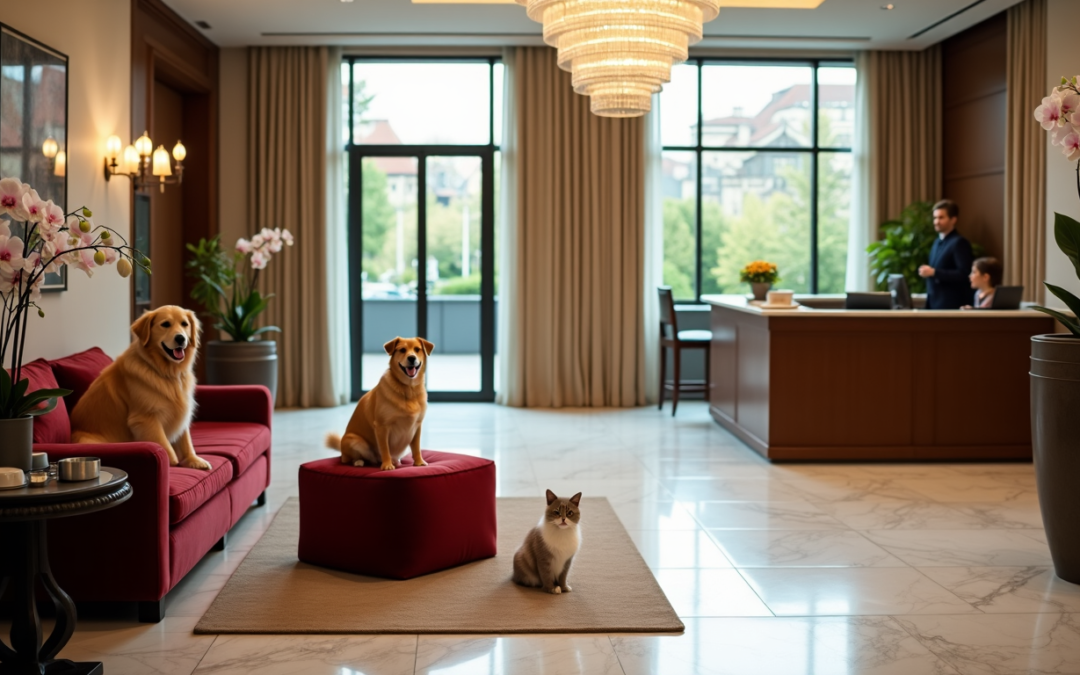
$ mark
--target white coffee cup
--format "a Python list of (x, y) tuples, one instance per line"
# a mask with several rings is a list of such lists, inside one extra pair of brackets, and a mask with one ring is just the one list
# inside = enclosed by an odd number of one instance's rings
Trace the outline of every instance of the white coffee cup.
[(794, 292), (791, 290), (772, 290), (767, 292), (766, 304), (774, 306), (788, 306), (792, 305)]
[(25, 476), (23, 471), (18, 468), (4, 467), (0, 467), (0, 488), (18, 487), (24, 485), (25, 481)]

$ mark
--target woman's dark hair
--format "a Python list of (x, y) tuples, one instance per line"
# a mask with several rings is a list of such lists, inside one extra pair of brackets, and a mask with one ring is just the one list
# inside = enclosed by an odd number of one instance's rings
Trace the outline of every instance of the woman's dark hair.
[(976, 270), (983, 274), (989, 275), (991, 286), (995, 288), (1002, 284), (1003, 272), (1003, 266), (996, 258), (990, 257), (982, 257), (975, 260), (973, 264)]
[(948, 217), (951, 218), (956, 218), (959, 214), (959, 207), (953, 200), (945, 199), (938, 202), (932, 207), (932, 211), (941, 210), (945, 210)]

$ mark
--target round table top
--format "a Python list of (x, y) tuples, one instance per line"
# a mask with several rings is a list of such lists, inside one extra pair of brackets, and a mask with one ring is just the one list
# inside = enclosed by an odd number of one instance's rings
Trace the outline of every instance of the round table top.
[(98, 477), (90, 480), (70, 482), (53, 480), (43, 487), (26, 487), (0, 490), (0, 522), (7, 522), (56, 518), (95, 512), (115, 506), (129, 499), (133, 491), (125, 471), (111, 467), (101, 467)]

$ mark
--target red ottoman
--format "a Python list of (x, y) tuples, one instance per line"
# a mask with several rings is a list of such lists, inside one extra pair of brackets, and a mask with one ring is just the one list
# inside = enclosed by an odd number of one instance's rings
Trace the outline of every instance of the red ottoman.
[(407, 579), (496, 555), (495, 464), (491, 460), (451, 453), (422, 451), (427, 467), (413, 467), (411, 456), (402, 457), (402, 467), (392, 471), (345, 465), (336, 457), (306, 463), (299, 468), (300, 517), (299, 558), (303, 562), (359, 574), (397, 579)]

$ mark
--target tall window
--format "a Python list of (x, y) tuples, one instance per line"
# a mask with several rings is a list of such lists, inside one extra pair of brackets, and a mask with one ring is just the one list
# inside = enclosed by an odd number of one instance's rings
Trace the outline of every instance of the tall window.
[(751, 260), (765, 259), (778, 264), (782, 287), (809, 293), (844, 292), (852, 163), (850, 150), (854, 131), (855, 68), (848, 62), (726, 62), (698, 59), (676, 67), (661, 96), (661, 139), (663, 144), (664, 280), (680, 301), (698, 301), (702, 294), (747, 292), (739, 280), (739, 270)]

